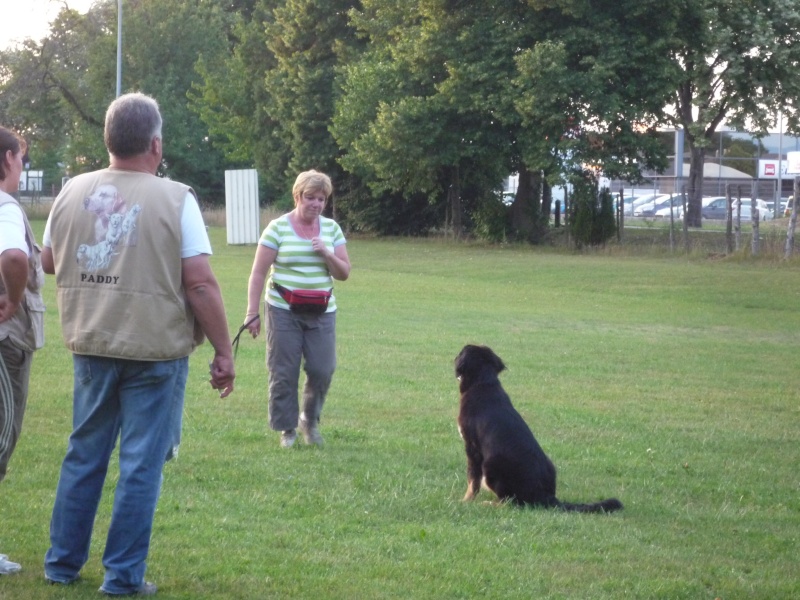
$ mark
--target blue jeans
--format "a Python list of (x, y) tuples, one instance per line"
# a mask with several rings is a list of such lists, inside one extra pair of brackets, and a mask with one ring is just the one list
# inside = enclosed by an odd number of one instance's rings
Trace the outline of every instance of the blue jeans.
[(93, 526), (111, 455), (119, 435), (119, 479), (115, 489), (113, 508), (103, 560), (106, 571), (102, 590), (113, 595), (135, 592), (143, 584), (155, 510), (161, 486), (163, 465), (172, 454), (179, 440), (184, 396), (188, 370), (188, 358), (153, 362), (77, 355), (73, 357), (74, 369), (73, 429), (61, 470), (50, 528), (51, 546), (45, 557), (45, 575), (50, 580), (66, 583), (76, 579), (88, 558)]

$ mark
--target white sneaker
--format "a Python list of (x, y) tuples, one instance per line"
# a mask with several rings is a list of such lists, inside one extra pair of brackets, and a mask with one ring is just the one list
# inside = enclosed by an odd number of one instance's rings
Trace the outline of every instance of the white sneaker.
[(286, 430), (281, 433), (280, 443), (281, 447), (286, 448), (291, 448), (294, 444), (297, 438), (297, 434), (296, 430), (292, 429), (290, 430)]
[(7, 555), (0, 554), (0, 575), (4, 575), (13, 574), (19, 572), (22, 568), (20, 564), (13, 562), (8, 559)]
[(320, 433), (316, 424), (312, 424), (301, 416), (299, 423), (299, 428), (305, 440), (306, 444), (321, 446), (325, 443)]

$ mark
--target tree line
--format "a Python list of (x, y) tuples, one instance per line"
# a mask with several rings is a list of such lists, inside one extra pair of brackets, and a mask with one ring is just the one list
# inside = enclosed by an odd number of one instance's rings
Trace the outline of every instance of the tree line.
[[(224, 169), (257, 167), (264, 199), (288, 205), (290, 185), (298, 171), (314, 168), (330, 173), (336, 184), (334, 215), (348, 230), (419, 236), (434, 229), (538, 242), (548, 233), (553, 186), (567, 184), (581, 190), (599, 174), (635, 182), (644, 169), (665, 169), (669, 152), (657, 134), (664, 127), (682, 128), (691, 154), (688, 224), (699, 226), (702, 164), (720, 123), (766, 132), (780, 113), (790, 132), (800, 132), (800, 4), (791, 0), (224, 0), (123, 0), (122, 90), (147, 92), (159, 101), (165, 118), (163, 174), (192, 184), (205, 202), (223, 203)], [(107, 162), (102, 136), (103, 112), (115, 94), (117, 22), (117, 0), (98, 0), (85, 15), (65, 7), (52, 23), (48, 36), (0, 52), (0, 122), (21, 131), (30, 141), (32, 160), (52, 178), (98, 168)], [(519, 189), (510, 207), (500, 202), (500, 182), (511, 172), (519, 174)]]

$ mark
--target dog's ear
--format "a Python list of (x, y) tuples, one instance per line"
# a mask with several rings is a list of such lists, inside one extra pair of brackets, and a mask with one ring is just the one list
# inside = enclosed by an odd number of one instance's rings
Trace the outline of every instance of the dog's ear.
[(475, 368), (474, 360), (474, 356), (477, 346), (469, 345), (465, 345), (456, 357), (454, 361), (455, 372), (456, 378), (460, 380)]
[(504, 363), (500, 357), (492, 350), (488, 347), (484, 346), (483, 348), (488, 354), (487, 358), (487, 362), (492, 365), (495, 369), (496, 373), (500, 373), (507, 368)]

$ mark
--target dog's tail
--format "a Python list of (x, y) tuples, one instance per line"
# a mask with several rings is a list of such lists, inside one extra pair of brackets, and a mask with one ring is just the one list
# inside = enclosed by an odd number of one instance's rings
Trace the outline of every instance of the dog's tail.
[(623, 509), (623, 505), (617, 498), (611, 498), (599, 502), (584, 504), (577, 504), (558, 501), (558, 507), (565, 511), (585, 513), (604, 513), (617, 511)]

